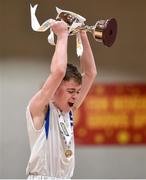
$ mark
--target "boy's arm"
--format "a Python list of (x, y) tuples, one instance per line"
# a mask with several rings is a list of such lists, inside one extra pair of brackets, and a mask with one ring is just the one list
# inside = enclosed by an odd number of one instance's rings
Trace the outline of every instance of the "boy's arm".
[(96, 76), (97, 72), (95, 62), (89, 41), (87, 35), (85, 31), (81, 31), (80, 33), (83, 46), (83, 53), (80, 59), (80, 66), (83, 74), (82, 81), (82, 85), (81, 90), (79, 95), (79, 99), (77, 101), (74, 106), (74, 110), (78, 108), (82, 103), (90, 89)]
[(52, 25), (52, 29), (55, 34), (57, 35), (57, 41), (54, 54), (52, 59), (50, 71), (51, 71), (49, 76), (48, 78), (41, 89), (39, 91), (31, 100), (30, 106), (30, 110), (34, 123), (34, 125), (36, 129), (40, 129), (42, 126), (44, 121), (45, 109), (48, 106), (49, 102), (52, 98), (57, 89), (64, 77), (66, 71), (67, 61), (67, 50), (68, 32), (67, 27), (66, 23), (65, 23), (61, 21), (55, 21)]

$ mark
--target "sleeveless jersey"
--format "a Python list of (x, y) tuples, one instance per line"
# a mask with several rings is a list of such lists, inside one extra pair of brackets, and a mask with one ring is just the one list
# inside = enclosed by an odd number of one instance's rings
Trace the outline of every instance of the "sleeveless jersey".
[[(72, 141), (71, 149), (73, 153), (72, 157), (69, 160), (65, 155), (63, 145), (63, 139), (61, 135), (58, 123), (59, 115), (57, 108), (51, 103), (49, 105), (50, 110), (49, 127), (48, 138), (46, 138), (45, 127), (45, 121), (43, 126), (40, 130), (36, 130), (33, 123), (32, 117), (30, 112), (29, 105), (28, 105), (26, 113), (27, 125), (29, 139), (31, 152), (30, 158), (27, 166), (26, 173), (28, 175), (38, 175), (51, 177), (62, 178), (71, 178), (73, 174), (74, 168), (74, 135)], [(64, 120), (69, 120), (69, 113), (61, 113), (61, 116), (62, 114)], [(73, 128), (72, 126), (72, 130), (73, 132)]]

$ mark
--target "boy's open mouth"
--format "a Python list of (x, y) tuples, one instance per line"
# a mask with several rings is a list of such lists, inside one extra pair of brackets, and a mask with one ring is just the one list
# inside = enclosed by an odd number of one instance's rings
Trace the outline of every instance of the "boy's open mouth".
[(74, 104), (74, 103), (68, 102), (68, 104), (71, 108)]

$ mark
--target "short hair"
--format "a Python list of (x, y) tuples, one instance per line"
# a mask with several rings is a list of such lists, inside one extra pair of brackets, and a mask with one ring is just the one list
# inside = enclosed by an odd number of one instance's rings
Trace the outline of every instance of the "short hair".
[(72, 79), (76, 81), (74, 82), (78, 82), (76, 83), (80, 84), (82, 83), (82, 77), (81, 73), (80, 73), (75, 65), (71, 64), (67, 64), (66, 73), (63, 79), (64, 81), (68, 81)]

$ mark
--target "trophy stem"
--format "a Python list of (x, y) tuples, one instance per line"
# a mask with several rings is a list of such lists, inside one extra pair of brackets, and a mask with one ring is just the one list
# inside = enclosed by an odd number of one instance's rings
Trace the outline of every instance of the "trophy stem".
[(80, 31), (83, 30), (93, 33), (94, 29), (95, 29), (95, 25), (93, 26), (84, 25), (79, 27), (78, 27), (74, 29), (74, 30), (70, 32), (70, 35), (74, 35)]
[(90, 26), (86, 25), (82, 28), (85, 30), (89, 32), (93, 33), (93, 32), (95, 28), (95, 26)]

